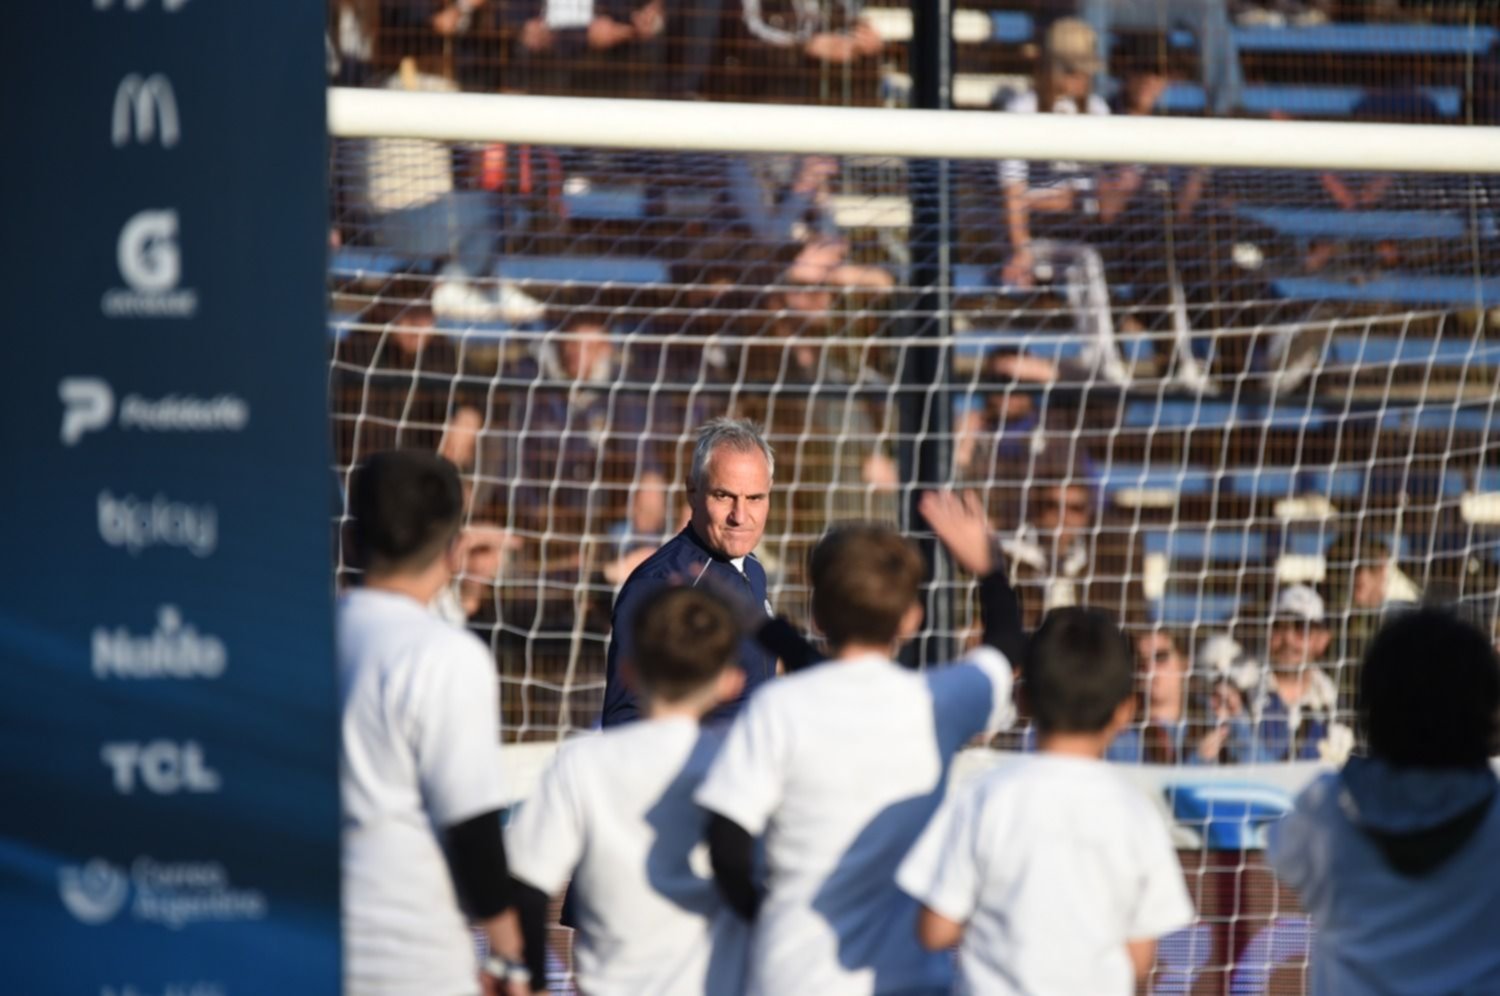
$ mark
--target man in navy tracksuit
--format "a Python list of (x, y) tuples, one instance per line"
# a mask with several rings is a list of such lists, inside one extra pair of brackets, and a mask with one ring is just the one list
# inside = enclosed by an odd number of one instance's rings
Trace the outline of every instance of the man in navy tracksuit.
[[(773, 616), (764, 569), (751, 552), (764, 534), (775, 456), (754, 422), (716, 417), (701, 427), (687, 482), (692, 517), (687, 527), (632, 572), (616, 598), (612, 615), (612, 635), (608, 653), (602, 727), (612, 727), (638, 718), (637, 700), (620, 675), (621, 662), (630, 656), (634, 612), (650, 593), (667, 584), (709, 585), (722, 592), (742, 591), (750, 604), (762, 606), (768, 619)], [(741, 698), (716, 710), (708, 719), (721, 719), (734, 715), (749, 694), (775, 674), (776, 656), (748, 635), (741, 646), (739, 663), (747, 678)]]

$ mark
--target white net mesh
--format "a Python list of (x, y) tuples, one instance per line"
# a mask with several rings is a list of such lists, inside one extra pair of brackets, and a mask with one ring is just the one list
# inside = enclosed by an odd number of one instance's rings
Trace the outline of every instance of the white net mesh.
[[(1307, 923), (1251, 852), (1278, 807), (1255, 793), (1229, 804), (1161, 787), (1200, 763), (1273, 765), (1253, 773), (1283, 799), (1308, 773), (1290, 761), (1338, 758), (1352, 743), (1358, 656), (1384, 612), (1426, 596), (1455, 601), (1494, 630), (1500, 569), (1500, 340), (1487, 317), (1500, 289), (1492, 181), (1484, 177), (977, 162), (917, 163), (891, 157), (741, 156), (348, 139), (335, 145), (331, 390), (338, 474), (391, 445), (442, 450), (464, 469), (475, 549), (449, 606), (493, 647), (502, 681), (504, 737), (553, 742), (598, 720), (612, 595), (636, 563), (683, 525), (684, 477), (695, 425), (716, 414), (748, 415), (764, 422), (778, 457), (772, 514), (761, 548), (777, 610), (805, 622), (805, 554), (831, 522), (882, 519), (922, 533), (909, 512), (916, 492), (939, 485), (978, 489), (1006, 543), (1030, 627), (1051, 605), (1090, 604), (1115, 611), (1137, 639), (1141, 717), (1111, 749), (1112, 758), (1163, 766), (1140, 771), (1172, 812), (1202, 921), (1164, 943), (1153, 986), (1160, 991), (1301, 991)], [(976, 638), (972, 581), (938, 564), (918, 659), (939, 659)], [(1028, 747), (1025, 723), (998, 746)]]

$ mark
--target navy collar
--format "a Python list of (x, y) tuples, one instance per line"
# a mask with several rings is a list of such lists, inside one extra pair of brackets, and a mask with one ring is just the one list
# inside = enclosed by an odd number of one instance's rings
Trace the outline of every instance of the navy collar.
[(684, 538), (702, 552), (713, 560), (732, 565), (731, 558), (711, 549), (707, 544), (696, 532), (691, 522), (679, 533), (679, 538)]

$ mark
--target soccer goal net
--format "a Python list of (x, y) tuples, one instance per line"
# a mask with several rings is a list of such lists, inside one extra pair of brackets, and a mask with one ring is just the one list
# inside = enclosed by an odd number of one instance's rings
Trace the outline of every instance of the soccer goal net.
[[(333, 100), (330, 400), (339, 481), (369, 453), (394, 446), (440, 450), (464, 472), (471, 543), (464, 577), (438, 608), (482, 635), (496, 654), (506, 741), (553, 743), (598, 721), (613, 594), (635, 566), (685, 524), (684, 478), (696, 425), (717, 414), (760, 420), (777, 455), (771, 514), (759, 551), (777, 610), (806, 625), (806, 553), (833, 522), (884, 520), (922, 538), (913, 498), (930, 487), (976, 490), (1002, 536), (1029, 627), (1056, 605), (1095, 605), (1116, 613), (1139, 655), (1139, 719), (1110, 750), (1154, 793), (1175, 825), (1203, 920), (1166, 943), (1152, 984), (1162, 991), (1299, 989), (1308, 927), (1251, 852), (1315, 763), (1337, 761), (1353, 744), (1359, 655), (1384, 614), (1426, 597), (1455, 603), (1492, 632), (1500, 619), (1500, 338), (1490, 314), (1500, 303), (1499, 152), (1491, 129), (925, 113), (336, 91)], [(918, 664), (953, 655), (977, 638), (973, 579), (935, 557)], [(1024, 721), (993, 747), (1025, 751), (1032, 739)]]

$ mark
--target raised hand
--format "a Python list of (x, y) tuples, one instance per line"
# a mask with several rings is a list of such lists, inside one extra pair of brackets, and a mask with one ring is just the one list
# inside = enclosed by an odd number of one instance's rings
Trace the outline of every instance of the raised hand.
[(989, 524), (979, 497), (972, 491), (964, 493), (962, 497), (951, 491), (925, 491), (919, 502), (919, 512), (953, 559), (966, 570), (978, 577), (988, 575), (994, 566), (994, 562)]

